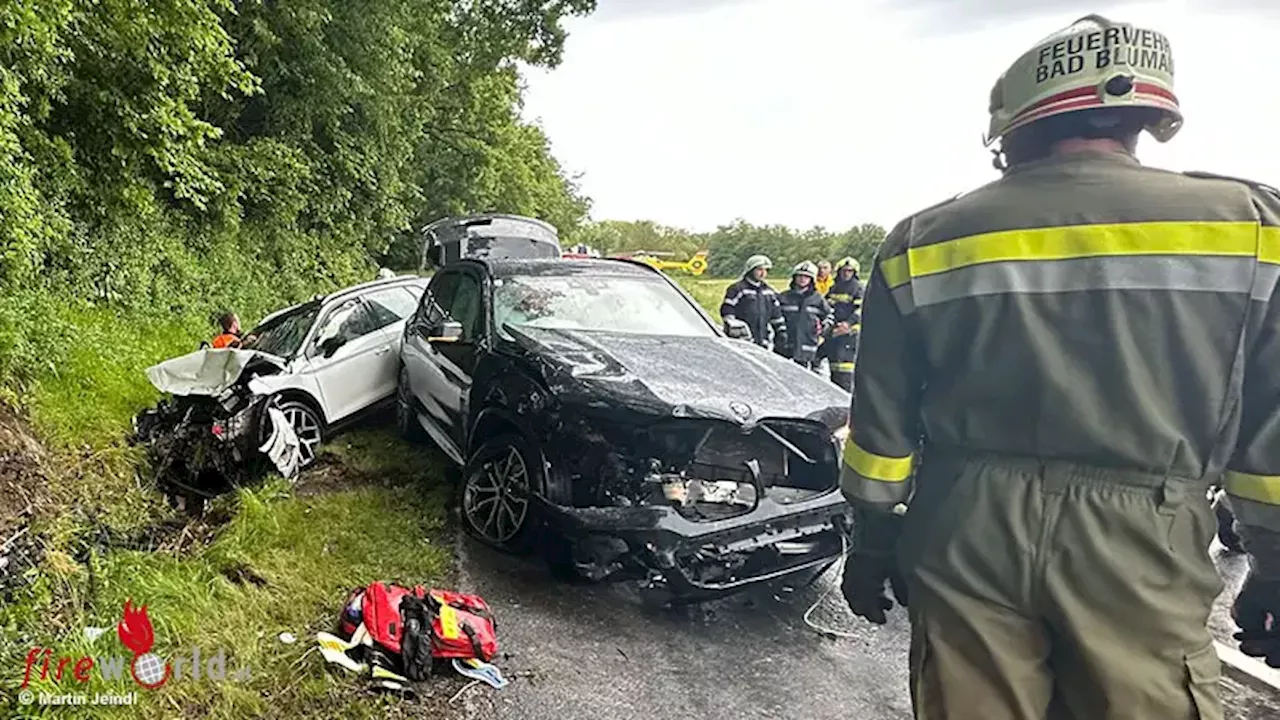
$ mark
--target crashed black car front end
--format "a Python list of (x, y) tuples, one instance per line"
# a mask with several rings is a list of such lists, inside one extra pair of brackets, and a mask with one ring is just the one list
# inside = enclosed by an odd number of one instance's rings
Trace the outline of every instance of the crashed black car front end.
[[(665, 338), (509, 327), (514, 339), (512, 358), (538, 378), (523, 389), (523, 410), (544, 454), (545, 492), (534, 496), (534, 507), (554, 536), (565, 539), (552, 559), (577, 575), (598, 580), (638, 580), (644, 588), (676, 602), (700, 601), (732, 593), (754, 584), (820, 572), (840, 556), (851, 515), (838, 486), (842, 442), (847, 433), (849, 395), (823, 378), (760, 348), (726, 338)], [(512, 387), (506, 397), (520, 396), (521, 390)]]
[(838, 488), (838, 443), (831, 428), (815, 420), (769, 419), (748, 426), (720, 419), (675, 419), (638, 427), (615, 419), (579, 418), (565, 426), (559, 463), (550, 465), (554, 480), (578, 491), (569, 505), (542, 500), (541, 511), (569, 541), (567, 558), (576, 572), (593, 579), (637, 579), (647, 588), (683, 601), (706, 599), (734, 592), (753, 584), (825, 569), (841, 551), (849, 510)]

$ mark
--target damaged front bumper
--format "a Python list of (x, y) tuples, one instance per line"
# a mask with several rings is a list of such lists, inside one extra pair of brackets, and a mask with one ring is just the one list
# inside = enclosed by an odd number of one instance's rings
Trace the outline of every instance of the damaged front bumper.
[(843, 551), (847, 530), (852, 526), (851, 511), (838, 489), (800, 499), (788, 488), (773, 488), (764, 494), (751, 512), (720, 520), (690, 520), (673, 507), (658, 506), (573, 508), (535, 499), (549, 524), (568, 539), (576, 572), (593, 580), (637, 579), (644, 589), (658, 593), (671, 603), (699, 602), (729, 595), (756, 584), (816, 574), (830, 565)]

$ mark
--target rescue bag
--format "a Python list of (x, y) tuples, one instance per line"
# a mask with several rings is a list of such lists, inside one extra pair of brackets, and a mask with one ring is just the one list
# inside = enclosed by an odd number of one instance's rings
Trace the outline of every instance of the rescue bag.
[(375, 665), (394, 659), (409, 679), (417, 681), (429, 676), (435, 659), (449, 659), (490, 661), (497, 653), (496, 623), (486, 602), (480, 596), (439, 589), (426, 590), (422, 585), (409, 588), (389, 583), (373, 582), (366, 588), (357, 588), (351, 592), (339, 618), (338, 629), (343, 639), (351, 639), (362, 623), (373, 645)]

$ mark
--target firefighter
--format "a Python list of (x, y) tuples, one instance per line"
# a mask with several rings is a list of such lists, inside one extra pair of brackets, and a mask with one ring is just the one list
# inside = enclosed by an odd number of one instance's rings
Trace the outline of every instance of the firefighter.
[(833, 309), (833, 323), (821, 348), (821, 353), (828, 361), (831, 373), (831, 380), (846, 391), (851, 390), (860, 330), (860, 317), (863, 287), (859, 278), (860, 264), (854, 257), (846, 257), (837, 262), (835, 282), (825, 297)]
[(1208, 552), (1216, 521), (1205, 490), (1221, 477), (1243, 531), (1251, 569), (1233, 608), (1245, 652), (1280, 664), (1280, 628), (1267, 628), (1280, 613), (1280, 194), (1258, 184), (1199, 173), (1182, 174), (1144, 167), (1134, 156), (1141, 131), (1168, 142), (1182, 125), (1167, 38), (1158, 32), (1089, 15), (1030, 49), (998, 79), (990, 96), (990, 134), (1001, 179), (906, 218), (885, 239), (868, 280), (841, 485), (856, 514), (841, 588), (855, 614), (879, 624), (893, 605), (885, 585), (907, 606), (912, 628), (911, 685), (916, 719), (1024, 720), (1059, 717), (1099, 720), (1224, 717), (1217, 687), (1220, 667), (1205, 620), (1223, 585)]
[(768, 270), (772, 268), (772, 261), (766, 255), (753, 255), (745, 262), (742, 278), (727, 288), (720, 310), (726, 332), (731, 333), (732, 326), (745, 327), (753, 343), (771, 349), (777, 343), (785, 344), (785, 325), (776, 291), (765, 282)]
[(832, 274), (832, 268), (830, 262), (823, 260), (817, 264), (817, 274), (814, 281), (817, 292), (825, 297), (829, 291), (834, 282)]
[(786, 329), (785, 342), (777, 345), (775, 351), (808, 369), (814, 369), (820, 339), (831, 323), (831, 308), (823, 296), (816, 289), (815, 284), (818, 268), (814, 263), (805, 261), (798, 264), (793, 269), (791, 285), (781, 296), (780, 303)]

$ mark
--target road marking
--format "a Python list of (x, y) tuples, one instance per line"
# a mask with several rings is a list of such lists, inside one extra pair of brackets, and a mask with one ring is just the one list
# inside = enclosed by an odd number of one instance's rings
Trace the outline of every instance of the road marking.
[(1264, 684), (1275, 690), (1280, 691), (1280, 669), (1272, 668), (1260, 660), (1248, 656), (1236, 649), (1215, 640), (1215, 646), (1220, 660), (1229, 668), (1245, 675), (1250, 679)]

